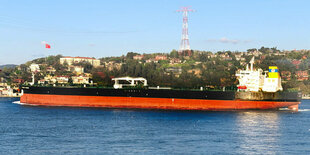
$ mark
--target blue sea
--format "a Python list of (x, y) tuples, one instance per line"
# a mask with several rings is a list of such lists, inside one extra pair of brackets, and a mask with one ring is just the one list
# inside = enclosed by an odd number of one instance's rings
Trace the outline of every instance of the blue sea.
[(37, 106), (29, 106), (12, 103), (20, 98), (0, 98), (0, 154), (112, 154), (310, 154), (310, 100), (303, 100), (299, 112), (284, 111), (249, 111), (215, 112), (171, 111), (114, 109), (92, 108), (45, 107)]

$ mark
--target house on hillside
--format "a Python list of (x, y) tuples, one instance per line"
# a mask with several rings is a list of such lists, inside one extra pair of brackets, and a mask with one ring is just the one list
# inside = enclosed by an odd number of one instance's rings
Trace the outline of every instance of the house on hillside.
[(286, 81), (292, 80), (291, 79), (291, 72), (289, 71), (281, 71), (281, 78)]
[(57, 82), (55, 81), (57, 81), (55, 76), (48, 75), (43, 78), (45, 79), (41, 79), (37, 82), (40, 84), (53, 84)]
[(179, 59), (177, 58), (174, 58), (170, 59), (170, 64), (178, 64), (183, 62)]
[(157, 55), (155, 58), (156, 61), (163, 60), (167, 60), (167, 56), (161, 55)]
[(31, 72), (40, 72), (40, 68), (39, 64), (36, 64), (34, 63), (29, 66)]
[(235, 59), (238, 61), (240, 61), (243, 55), (243, 53), (239, 54), (235, 54)]
[(293, 59), (295, 60), (291, 60), (293, 61), (291, 63), (297, 68), (295, 69), (299, 69), (299, 64), (300, 66), (301, 62), (300, 60)]
[(213, 53), (209, 55), (208, 54), (208, 58), (216, 58), (217, 56), (218, 55)]
[(182, 68), (178, 67), (170, 67), (165, 69), (165, 74), (168, 75), (172, 74), (176, 77), (179, 77), (180, 76), (182, 72)]
[(150, 62), (158, 63), (158, 61), (153, 58), (149, 58), (151, 59), (147, 59), (146, 62), (147, 63), (152, 63)]
[(39, 81), (38, 79), (38, 84), (48, 84), (48, 82), (44, 79), (40, 79)]
[(56, 70), (54, 67), (50, 66), (46, 68), (46, 69), (49, 74), (53, 74), (57, 71)]
[(44, 77), (44, 79), (42, 79), (38, 80), (38, 84), (55, 84), (56, 82), (60, 84), (63, 84), (68, 83), (69, 79), (69, 76), (53, 76), (47, 75), (49, 76)]
[(132, 59), (137, 60), (142, 60), (144, 57), (144, 55), (136, 55), (132, 57), (134, 58)]
[(3, 83), (7, 81), (2, 77), (0, 77), (0, 83)]
[(258, 50), (252, 50), (254, 51), (249, 51), (245, 54), (249, 56), (250, 56), (254, 55), (253, 56), (257, 57), (261, 55), (263, 55), (261, 54), (263, 53)]
[(219, 57), (223, 60), (229, 61), (233, 59), (228, 55), (230, 54), (226, 53), (222, 53), (224, 54), (220, 54)]
[(70, 65), (69, 67), (68, 65), (68, 71), (70, 71), (76, 74), (80, 74), (84, 73), (84, 67), (82, 66), (74, 66)]
[(72, 76), (72, 80), (73, 84), (89, 84), (89, 76), (80, 75), (78, 76)]
[(64, 83), (62, 84), (67, 83), (68, 83), (69, 79), (69, 76), (57, 76), (56, 79), (58, 83)]
[(308, 80), (309, 74), (308, 76), (308, 71), (296, 71), (296, 76), (298, 81), (303, 81)]
[(283, 52), (275, 51), (277, 52), (273, 53), (273, 55), (280, 56), (284, 56), (286, 54)]
[(23, 79), (14, 79), (13, 82), (18, 84), (22, 84), (26, 81)]
[(114, 61), (110, 61), (108, 62), (104, 62), (104, 63), (105, 69), (106, 67), (109, 71), (116, 70), (120, 70), (122, 66), (124, 63), (118, 63)]
[(4, 82), (3, 78), (0, 78), (0, 96), (4, 96), (7, 95), (7, 90), (8, 84)]

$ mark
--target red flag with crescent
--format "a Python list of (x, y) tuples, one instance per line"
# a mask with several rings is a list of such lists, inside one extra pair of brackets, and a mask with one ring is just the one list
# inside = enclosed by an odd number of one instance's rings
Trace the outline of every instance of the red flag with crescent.
[(45, 44), (45, 47), (49, 49), (52, 47), (48, 44)]

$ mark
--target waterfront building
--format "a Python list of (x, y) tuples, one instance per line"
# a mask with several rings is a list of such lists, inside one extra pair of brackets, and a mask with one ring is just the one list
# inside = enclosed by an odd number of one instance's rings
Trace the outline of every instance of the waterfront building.
[(77, 76), (72, 76), (72, 80), (73, 84), (89, 84), (89, 76), (81, 75)]

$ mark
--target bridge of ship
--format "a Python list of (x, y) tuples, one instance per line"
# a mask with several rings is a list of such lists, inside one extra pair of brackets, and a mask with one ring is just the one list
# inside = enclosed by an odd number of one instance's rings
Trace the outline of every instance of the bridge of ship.
[(139, 84), (143, 84), (143, 86), (147, 86), (147, 80), (145, 78), (139, 77), (136, 78), (132, 77), (120, 77), (119, 78), (115, 78), (111, 79), (116, 82), (115, 83), (113, 86), (116, 90), (117, 89), (130, 86), (135, 86)]

